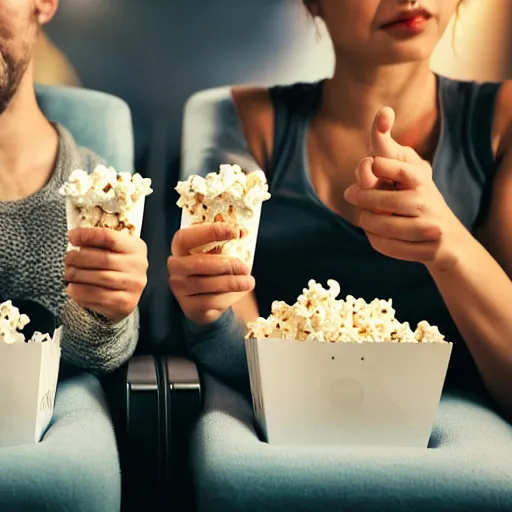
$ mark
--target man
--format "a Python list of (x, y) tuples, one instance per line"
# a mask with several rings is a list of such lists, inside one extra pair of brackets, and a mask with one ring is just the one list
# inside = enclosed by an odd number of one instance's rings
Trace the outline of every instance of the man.
[(5, 0), (0, 4), (0, 297), (35, 300), (51, 310), (63, 324), (62, 357), (67, 376), (59, 381), (53, 422), (42, 440), (38, 445), (0, 448), (0, 511), (115, 511), (120, 509), (120, 478), (115, 436), (99, 381), (94, 375), (115, 370), (131, 356), (135, 348), (138, 332), (137, 305), (146, 283), (147, 258), (145, 244), (139, 238), (126, 233), (97, 228), (73, 230), (69, 234), (69, 242), (81, 249), (66, 254), (68, 239), (64, 199), (57, 192), (75, 167), (91, 171), (101, 159), (87, 150), (76, 146), (71, 136), (63, 127), (52, 125), (44, 116), (36, 102), (33, 77), (33, 54), (40, 27), (52, 19), (59, 0)]

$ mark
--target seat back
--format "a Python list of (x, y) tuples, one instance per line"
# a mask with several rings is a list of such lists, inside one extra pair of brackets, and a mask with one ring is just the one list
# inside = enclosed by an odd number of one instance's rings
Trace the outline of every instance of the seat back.
[(123, 100), (103, 92), (63, 86), (50, 86), (36, 85), (36, 93), (38, 104), (47, 118), (64, 126), (73, 136), (77, 144), (93, 151), (100, 156), (110, 165), (120, 171), (133, 172), (134, 148), (131, 116), (129, 107)]
[(299, 0), (196, 0), (189, 2), (174, 0), (110, 0), (106, 2), (62, 2), (55, 18), (47, 28), (49, 37), (69, 58), (85, 87), (109, 92), (127, 101), (133, 113), (138, 156), (142, 156), (151, 146), (151, 140), (158, 131), (166, 129), (166, 143), (173, 156), (178, 156), (182, 107), (187, 98), (196, 91), (224, 85), (242, 83), (271, 83), (313, 79), (330, 74), (333, 63), (331, 46), (327, 37), (320, 37), (316, 26), (307, 16)]

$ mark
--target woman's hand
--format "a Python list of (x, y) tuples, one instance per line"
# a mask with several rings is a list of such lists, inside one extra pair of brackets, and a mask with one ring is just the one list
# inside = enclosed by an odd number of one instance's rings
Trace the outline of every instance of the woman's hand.
[(188, 319), (199, 325), (204, 325), (214, 322), (227, 310), (255, 287), (255, 280), (250, 274), (250, 268), (239, 259), (216, 254), (190, 254), (195, 248), (215, 242), (221, 242), (239, 238), (242, 234), (240, 230), (225, 223), (216, 222), (211, 224), (201, 224), (179, 230), (175, 235), (172, 242), (171, 255), (168, 260), (169, 282), (170, 288)]
[(429, 163), (425, 161), (411, 148), (402, 146), (392, 139), (390, 132), (394, 121), (394, 111), (386, 107), (377, 114), (371, 134), (371, 149), (374, 156), (362, 159), (356, 170), (356, 182), (345, 191), (345, 200), (360, 209), (358, 224), (365, 231), (372, 246), (378, 251), (387, 256), (403, 260), (422, 262), (428, 267), (447, 268), (457, 261), (457, 256), (460, 252), (460, 242), (469, 234), (447, 205), (432, 179), (432, 169)]
[(78, 228), (69, 232), (69, 242), (80, 250), (69, 251), (65, 257), (65, 279), (68, 284), (68, 295), (79, 305), (102, 315), (114, 322), (119, 322), (131, 314), (137, 306), (147, 282), (146, 274), (148, 267), (146, 244), (139, 238), (126, 232), (100, 228)]

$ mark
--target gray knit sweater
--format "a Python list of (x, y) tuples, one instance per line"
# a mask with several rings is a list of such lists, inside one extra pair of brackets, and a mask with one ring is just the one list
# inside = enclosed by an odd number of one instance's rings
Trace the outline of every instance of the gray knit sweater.
[(29, 299), (39, 302), (53, 312), (63, 325), (62, 354), (63, 360), (93, 373), (102, 373), (115, 370), (128, 360), (135, 350), (138, 336), (138, 312), (119, 323), (115, 324), (82, 308), (67, 297), (64, 279), (64, 257), (67, 245), (67, 230), (65, 200), (59, 194), (59, 188), (67, 179), (72, 170), (79, 168), (90, 171), (102, 160), (85, 148), (77, 147), (69, 132), (58, 126), (60, 141), (56, 167), (50, 180), (44, 188), (23, 200), (0, 203), (0, 299)]

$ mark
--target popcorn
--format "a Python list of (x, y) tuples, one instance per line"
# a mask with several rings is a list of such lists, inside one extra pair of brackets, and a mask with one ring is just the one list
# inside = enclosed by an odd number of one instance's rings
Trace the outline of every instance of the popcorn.
[(419, 323), (414, 333), (407, 322), (401, 323), (396, 319), (391, 300), (374, 299), (371, 303), (349, 296), (345, 300), (336, 298), (340, 293), (340, 285), (334, 280), (327, 280), (328, 289), (324, 289), (320, 284), (311, 279), (293, 306), (277, 300), (272, 305), (271, 314), (267, 319), (259, 318), (254, 322), (248, 323), (247, 339), (255, 339), (272, 338), (305, 341), (313, 340), (331, 343), (349, 342), (354, 343), (372, 342), (413, 343), (445, 343), (444, 337), (436, 326), (431, 326), (426, 320)]
[(176, 190), (180, 196), (177, 205), (183, 209), (182, 216), (182, 228), (190, 225), (206, 223), (225, 222), (244, 228), (246, 233), (240, 239), (224, 242), (217, 242), (196, 248), (195, 252), (209, 252), (218, 253), (239, 258), (251, 265), (253, 260), (262, 203), (270, 198), (266, 178), (262, 170), (253, 171), (247, 174), (237, 165), (220, 165), (218, 173), (213, 172), (208, 174), (205, 178), (197, 175), (192, 175), (185, 181), (178, 182)]
[(83, 170), (77, 169), (72, 172), (68, 180), (60, 189), (60, 194), (66, 197), (68, 201), (68, 220), (69, 228), (78, 227), (101, 227), (118, 230), (126, 229), (131, 232), (140, 231), (142, 216), (138, 208), (143, 206), (144, 197), (152, 193), (151, 180), (140, 175), (123, 172), (117, 173), (113, 167), (108, 168), (103, 165), (98, 165), (90, 174)]
[(190, 176), (188, 180), (178, 182), (176, 190), (180, 196), (177, 205), (186, 210), (193, 218), (195, 224), (221, 221), (236, 223), (237, 217), (251, 216), (261, 203), (269, 199), (268, 187), (264, 173), (259, 170), (247, 174), (237, 165), (221, 165), (218, 173), (211, 172), (204, 178), (197, 175)]
[(30, 321), (28, 316), (20, 313), (19, 309), (13, 306), (12, 301), (7, 301), (0, 304), (0, 342), (8, 344), (21, 343), (25, 342), (30, 343), (39, 343), (51, 341), (51, 337), (47, 334), (43, 334), (36, 331), (31, 338), (27, 340), (21, 331)]

